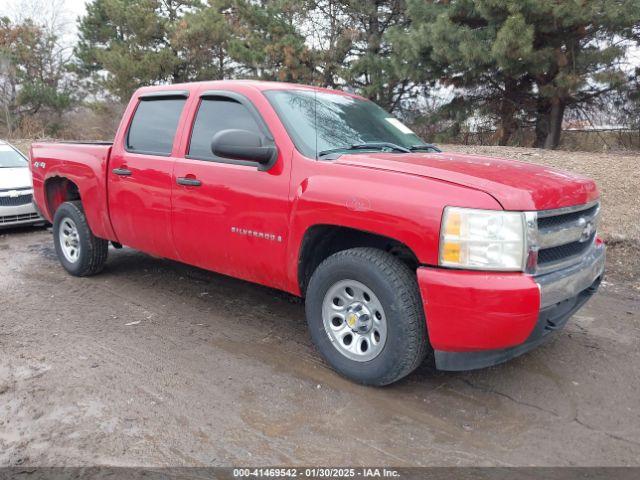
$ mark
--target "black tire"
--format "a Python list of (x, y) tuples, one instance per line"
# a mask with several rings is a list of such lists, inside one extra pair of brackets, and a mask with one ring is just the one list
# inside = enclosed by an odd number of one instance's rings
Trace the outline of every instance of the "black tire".
[[(367, 385), (382, 386), (392, 383), (406, 376), (419, 366), (431, 350), (429, 346), (424, 312), (415, 274), (407, 265), (389, 253), (373, 248), (355, 248), (336, 253), (328, 258), (316, 269), (311, 278), (306, 291), (306, 316), (312, 339), (318, 350), (328, 363), (340, 374), (356, 382)], [(387, 332), (387, 339), (379, 354), (373, 359), (366, 361), (355, 361), (342, 354), (333, 344), (323, 326), (322, 309), (324, 298), (329, 289), (338, 282), (349, 279), (362, 283), (377, 296), (386, 314)]]
[[(94, 275), (100, 272), (103, 268), (108, 255), (108, 241), (95, 237), (91, 231), (88, 224), (80, 201), (64, 202), (57, 210), (54, 217), (53, 228), (54, 243), (56, 252), (60, 262), (65, 269), (72, 275), (80, 277)], [(71, 219), (75, 225), (77, 229), (79, 244), (79, 254), (77, 260), (72, 262), (67, 259), (63, 253), (60, 238), (60, 232), (61, 224), (67, 218)]]

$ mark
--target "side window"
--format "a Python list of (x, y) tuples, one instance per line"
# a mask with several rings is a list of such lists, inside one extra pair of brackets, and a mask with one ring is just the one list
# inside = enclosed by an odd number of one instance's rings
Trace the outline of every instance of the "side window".
[(127, 137), (127, 150), (136, 153), (170, 155), (180, 116), (186, 100), (185, 98), (161, 98), (148, 100), (142, 99), (138, 105), (131, 123)]
[(214, 135), (220, 131), (228, 129), (240, 129), (252, 131), (262, 136), (263, 134), (255, 119), (247, 107), (232, 99), (223, 97), (203, 98), (198, 110), (192, 131), (188, 155), (188, 157), (205, 160), (216, 160), (211, 150), (211, 142)]

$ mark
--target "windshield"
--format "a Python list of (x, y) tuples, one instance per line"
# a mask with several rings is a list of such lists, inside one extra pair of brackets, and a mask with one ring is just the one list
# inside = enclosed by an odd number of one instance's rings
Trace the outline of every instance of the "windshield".
[(27, 162), (23, 156), (13, 148), (8, 145), (0, 145), (0, 168), (7, 168), (26, 167), (28, 166)]
[(340, 150), (351, 151), (355, 145), (362, 147), (360, 151), (369, 149), (363, 144), (372, 144), (370, 150), (383, 149), (387, 145), (387, 151), (406, 151), (412, 147), (423, 144), (422, 140), (406, 126), (374, 103), (370, 101), (344, 95), (304, 90), (271, 90), (264, 93), (278, 114), (298, 150), (307, 157), (316, 158), (318, 153)]

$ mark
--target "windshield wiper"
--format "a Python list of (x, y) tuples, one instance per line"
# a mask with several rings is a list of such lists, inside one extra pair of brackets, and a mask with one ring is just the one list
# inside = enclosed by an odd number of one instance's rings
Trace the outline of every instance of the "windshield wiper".
[(443, 152), (439, 148), (432, 144), (420, 144), (416, 145), (409, 146), (409, 150), (413, 152), (415, 151), (419, 151), (424, 150), (424, 151)]
[(336, 153), (339, 153), (347, 151), (364, 150), (395, 151), (405, 153), (409, 153), (412, 151), (407, 148), (401, 146), (390, 142), (366, 142), (368, 143), (355, 144), (348, 146), (332, 149), (320, 151), (317, 156), (320, 157)]

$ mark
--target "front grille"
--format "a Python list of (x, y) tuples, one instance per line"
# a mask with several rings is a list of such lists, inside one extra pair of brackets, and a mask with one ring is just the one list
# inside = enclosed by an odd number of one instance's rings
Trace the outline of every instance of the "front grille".
[(537, 242), (539, 248), (537, 258), (537, 273), (546, 273), (579, 262), (590, 250), (595, 243), (597, 222), (600, 208), (598, 203), (553, 211), (541, 211), (537, 213)]
[(32, 202), (32, 194), (24, 194), (26, 195), (21, 195), (14, 197), (4, 196), (0, 196), (0, 207), (4, 207), (19, 206), (29, 204)]
[(583, 242), (577, 241), (551, 248), (541, 249), (538, 253), (538, 265), (542, 266), (551, 263), (562, 261), (571, 257), (579, 256), (586, 252), (591, 246), (595, 237), (594, 233), (587, 241)]
[(581, 217), (586, 218), (592, 218), (597, 212), (599, 205), (597, 204), (584, 210), (551, 216), (542, 217), (538, 218), (538, 229), (545, 229), (560, 226), (580, 219)]
[(28, 214), (14, 215), (4, 216), (0, 216), (0, 225), (7, 224), (11, 224), (21, 222), (25, 222), (31, 220), (37, 220), (41, 217), (36, 213), (30, 213)]

